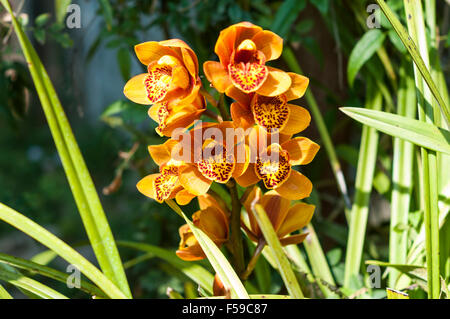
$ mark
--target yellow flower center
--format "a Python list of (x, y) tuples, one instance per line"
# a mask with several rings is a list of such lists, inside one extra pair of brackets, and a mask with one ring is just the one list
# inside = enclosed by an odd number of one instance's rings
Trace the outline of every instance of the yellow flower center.
[(267, 130), (276, 129), (282, 130), (287, 122), (290, 113), (289, 108), (287, 104), (287, 100), (285, 95), (270, 97), (263, 96), (256, 94), (252, 102), (251, 107), (254, 119), (257, 124)]
[(161, 203), (165, 200), (169, 198), (172, 192), (177, 185), (179, 179), (178, 174), (179, 174), (179, 170), (178, 166), (173, 164), (169, 164), (161, 168), (160, 176), (155, 179), (155, 186), (156, 200)]
[(291, 166), (289, 162), (289, 154), (281, 148), (281, 146), (277, 144), (271, 144), (268, 148), (266, 153), (261, 156), (257, 158), (255, 166), (255, 172), (260, 179), (262, 179), (267, 189), (272, 189), (283, 184), (287, 180), (290, 175), (291, 171)]

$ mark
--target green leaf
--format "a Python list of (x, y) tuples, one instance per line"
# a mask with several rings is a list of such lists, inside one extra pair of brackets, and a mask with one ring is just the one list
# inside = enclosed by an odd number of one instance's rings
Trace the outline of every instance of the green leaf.
[(23, 289), (35, 295), (44, 299), (68, 299), (67, 297), (52, 289), (36, 281), (21, 274), (13, 269), (4, 265), (0, 265), (0, 279), (10, 284)]
[(66, 115), (51, 81), (40, 59), (13, 13), (11, 6), (7, 0), (0, 0), (11, 15), (14, 28), (25, 56), (45, 114), (73, 194), (94, 252), (100, 265), (106, 276), (118, 285), (127, 297), (132, 297), (127, 281), (112, 233), (105, 215), (94, 184), (75, 138)]
[(233, 298), (250, 299), (242, 283), (233, 268), (214, 242), (200, 229), (195, 226), (173, 200), (167, 200), (166, 203), (179, 215), (186, 221), (203, 250), (209, 261), (224, 285), (226, 287), (231, 290), (231, 295)]
[(193, 262), (188, 262), (184, 261), (177, 257), (175, 253), (171, 251), (158, 247), (146, 244), (127, 241), (119, 241), (116, 243), (120, 246), (134, 249), (152, 254), (156, 257), (163, 259), (182, 272), (193, 281), (203, 288), (207, 292), (212, 295), (213, 293), (212, 286), (214, 277), (211, 273), (201, 266)]
[(256, 204), (252, 209), (255, 217), (267, 243), (275, 259), (279, 271), (285, 285), (291, 297), (295, 299), (303, 299), (304, 297), (288, 259), (285, 254), (281, 244), (269, 218), (263, 208), (260, 204)]
[(299, 13), (306, 7), (306, 0), (288, 0), (283, 2), (283, 3), (277, 11), (272, 24), (271, 30), (279, 35), (283, 38), (287, 36), (292, 25), (297, 18)]
[(373, 55), (382, 45), (384, 41), (386, 36), (381, 30), (377, 29), (372, 29), (365, 33), (363, 37), (359, 40), (353, 49), (349, 58), (347, 74), (348, 74), (348, 79), (350, 86), (353, 86), (354, 81), (357, 74), (365, 63), (370, 59)]
[(386, 134), (403, 139), (420, 146), (439, 152), (450, 154), (450, 132), (444, 129), (435, 126), (431, 124), (408, 118), (390, 113), (361, 108), (343, 107), (340, 110), (357, 121), (374, 128)]
[(28, 235), (55, 252), (69, 263), (75, 266), (82, 273), (93, 282), (109, 296), (112, 298), (127, 298), (112, 282), (87, 260), (72, 248), (58, 238), (31, 220), (10, 208), (0, 203), (0, 220), (2, 220)]
[(64, 22), (64, 19), (67, 13), (67, 9), (69, 5), (70, 5), (72, 1), (70, 0), (55, 0), (54, 5), (55, 6), (56, 20), (57, 22), (62, 23)]
[[(1, 253), (0, 254), (0, 263), (6, 264), (13, 267), (23, 269), (31, 273), (37, 274), (51, 278), (61, 282), (66, 283), (68, 278), (69, 278), (69, 274), (67, 274), (49, 267), (37, 264), (37, 263), (20, 258)], [(80, 289), (94, 296), (105, 297), (104, 293), (95, 286), (85, 281), (81, 280), (80, 283)]]
[(448, 106), (445, 102), (440, 94), (438, 89), (436, 85), (433, 81), (431, 76), (424, 62), (416, 45), (395, 14), (389, 7), (384, 0), (376, 0), (379, 5), (399, 36), (401, 40), (407, 49), (409, 53), (417, 67), (431, 91), (437, 101), (446, 121), (447, 125), (449, 125), (450, 117), (450, 111)]
[(37, 28), (41, 28), (45, 26), (48, 22), (50, 20), (51, 16), (49, 13), (45, 13), (40, 15), (35, 19), (35, 25)]

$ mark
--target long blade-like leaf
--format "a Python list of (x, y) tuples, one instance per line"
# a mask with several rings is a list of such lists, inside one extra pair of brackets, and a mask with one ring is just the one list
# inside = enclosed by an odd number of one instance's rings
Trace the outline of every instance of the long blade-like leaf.
[(420, 146), (436, 151), (450, 154), (450, 132), (444, 129), (440, 128), (428, 123), (423, 122), (413, 119), (385, 112), (366, 109), (362, 108), (342, 107), (340, 110), (357, 121), (374, 128), (386, 134), (403, 139)]
[(12, 209), (0, 203), (0, 220), (2, 220), (28, 235), (55, 252), (61, 257), (74, 266), (108, 295), (109, 297), (122, 299), (126, 297), (105, 275), (81, 255), (61, 240), (42, 227), (26, 217)]
[(280, 274), (289, 293), (292, 298), (297, 299), (303, 299), (304, 296), (290, 264), (284, 252), (281, 244), (276, 234), (271, 222), (268, 217), (262, 206), (258, 204), (255, 204), (253, 210), (254, 215), (262, 232), (267, 243), (275, 258)]
[[(6, 254), (0, 253), (0, 262), (11, 266), (17, 268), (23, 269), (31, 273), (34, 273), (54, 279), (61, 282), (66, 283), (68, 278), (69, 278), (69, 274), (65, 273), (49, 267), (45, 266), (17, 257), (11, 256)], [(105, 296), (103, 292), (95, 286), (81, 279), (80, 284), (80, 289), (94, 296), (99, 296), (104, 298)]]
[(173, 200), (167, 200), (166, 203), (179, 215), (186, 221), (200, 245), (204, 253), (224, 285), (226, 287), (231, 291), (232, 298), (249, 299), (248, 293), (246, 292), (245, 288), (233, 268), (214, 242), (200, 229), (196, 227)]
[(163, 259), (182, 272), (193, 281), (202, 287), (206, 291), (211, 294), (213, 293), (212, 287), (213, 283), (214, 277), (211, 273), (201, 266), (193, 262), (188, 262), (184, 261), (177, 257), (175, 253), (162, 248), (146, 244), (134, 242), (124, 241), (119, 241), (116, 243), (120, 246), (130, 248), (141, 251), (149, 253), (156, 257)]
[(23, 289), (35, 295), (44, 299), (68, 299), (68, 298), (55, 290), (40, 283), (15, 271), (4, 265), (0, 265), (0, 280), (6, 281), (8, 283)]
[(3, 5), (11, 15), (13, 25), (26, 59), (51, 131), (75, 199), (93, 249), (100, 265), (106, 276), (119, 286), (126, 296), (131, 297), (130, 291), (122, 264), (110, 227), (106, 218), (95, 187), (64, 111), (54, 88), (44, 67), (35, 50), (15, 17), (8, 0), (0, 0)]

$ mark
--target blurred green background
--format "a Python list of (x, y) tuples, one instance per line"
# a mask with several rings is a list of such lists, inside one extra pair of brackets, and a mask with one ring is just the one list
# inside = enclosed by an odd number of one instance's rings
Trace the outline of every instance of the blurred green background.
[[(137, 192), (135, 185), (140, 178), (158, 169), (147, 154), (147, 145), (162, 143), (162, 139), (154, 132), (155, 124), (147, 115), (147, 108), (127, 101), (122, 93), (123, 86), (130, 77), (144, 70), (134, 55), (133, 46), (141, 42), (181, 37), (197, 52), (200, 63), (216, 58), (213, 48), (220, 31), (229, 25), (242, 21), (249, 21), (276, 32), (285, 39), (285, 45), (293, 49), (304, 72), (311, 80), (310, 88), (318, 102), (342, 165), (349, 191), (352, 195), (362, 127), (338, 111), (339, 106), (364, 106), (366, 77), (374, 77), (384, 84), (386, 110), (394, 109), (397, 79), (389, 75), (376, 54), (367, 62), (375, 67), (376, 73), (363, 66), (352, 87), (347, 79), (347, 62), (352, 49), (367, 30), (366, 20), (370, 14), (366, 10), (371, 1), (332, 0), (242, 1), (221, 0), (164, 1), (110, 0), (107, 7), (103, 1), (72, 1), (80, 6), (82, 27), (78, 29), (67, 29), (64, 18), (57, 15), (52, 1), (19, 1), (12, 1), (13, 6), (22, 10), (21, 22), (25, 25), (56, 87), (97, 188), (116, 239), (136, 241), (173, 249), (179, 244), (178, 228), (183, 221), (165, 205), (160, 205)], [(0, 168), (0, 201), (19, 211), (58, 235), (63, 240), (78, 247), (83, 254), (93, 259), (93, 253), (84, 246), (86, 237), (63, 170), (24, 60), (4, 13), (0, 11)], [(338, 191), (324, 148), (304, 173), (313, 181), (315, 188), (309, 201), (318, 206), (313, 222), (336, 281), (342, 284), (344, 250), (347, 238), (343, 201)], [(364, 254), (370, 259), (387, 260), (392, 138), (381, 136)], [(164, 297), (168, 286), (181, 290), (185, 277), (157, 259), (150, 259), (127, 270), (134, 297)], [(43, 250), (42, 246), (6, 225), (0, 222), (0, 252), (28, 258)], [(449, 6), (438, 0), (438, 23), (441, 27), (440, 54), (444, 74), (449, 74), (450, 59)], [(404, 48), (388, 23), (381, 18), (381, 29), (387, 35), (383, 45), (387, 52), (393, 69), (398, 70)], [(302, 134), (322, 144), (314, 122)], [(402, 0), (386, 1), (404, 21)], [(140, 253), (119, 247), (124, 262), (137, 257)], [(411, 214), (411, 227), (417, 227), (420, 214)], [(274, 274), (273, 293), (281, 286), (281, 280)], [(272, 65), (289, 70), (281, 58)], [(191, 203), (185, 210), (191, 213), (197, 209), (196, 203)], [(73, 292), (61, 287), (63, 294), (76, 297)], [(53, 263), (62, 268), (64, 263), (57, 259)], [(302, 98), (297, 104), (309, 107)]]

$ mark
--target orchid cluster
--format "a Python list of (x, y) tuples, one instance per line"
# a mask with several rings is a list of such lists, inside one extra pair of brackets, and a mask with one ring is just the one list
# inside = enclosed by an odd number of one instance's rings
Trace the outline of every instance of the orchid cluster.
[[(159, 168), (159, 173), (146, 176), (137, 185), (138, 190), (143, 194), (161, 203), (174, 198), (179, 205), (185, 205), (197, 198), (200, 209), (192, 217), (194, 225), (200, 228), (219, 246), (230, 242), (230, 218), (232, 211), (211, 189), (212, 183), (226, 184), (229, 189), (236, 188), (236, 183), (244, 190), (237, 202), (247, 210), (240, 218), (242, 228), (251, 240), (259, 243), (264, 239), (252, 210), (254, 203), (263, 205), (282, 245), (300, 243), (305, 237), (304, 233), (294, 235), (290, 233), (303, 229), (309, 222), (315, 207), (298, 201), (309, 196), (312, 190), (312, 184), (309, 179), (292, 167), (310, 163), (319, 149), (318, 145), (305, 137), (292, 137), (309, 126), (311, 118), (307, 109), (288, 103), (303, 96), (309, 84), (309, 79), (301, 75), (270, 67), (265, 63), (280, 57), (283, 47), (283, 39), (274, 33), (246, 21), (225, 28), (220, 34), (215, 47), (219, 62), (208, 61), (203, 64), (203, 71), (211, 86), (221, 94), (218, 102), (203, 88), (199, 73), (199, 63), (195, 53), (185, 42), (176, 39), (138, 44), (135, 49), (138, 58), (147, 68), (147, 72), (134, 77), (125, 85), (124, 94), (133, 102), (151, 106), (147, 114), (158, 123), (157, 134), (169, 138), (163, 144), (149, 146), (149, 153)], [(183, 260), (198, 260), (206, 257), (188, 225), (184, 225), (179, 230), (181, 240), (177, 255)], [(224, 95), (233, 100), (228, 109)], [(211, 122), (198, 121), (207, 116), (215, 120)], [(214, 110), (218, 110), (221, 115), (213, 116)]]

